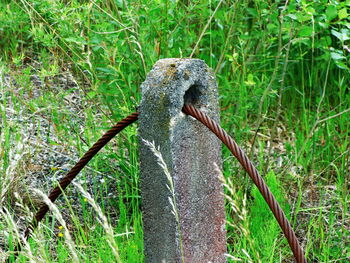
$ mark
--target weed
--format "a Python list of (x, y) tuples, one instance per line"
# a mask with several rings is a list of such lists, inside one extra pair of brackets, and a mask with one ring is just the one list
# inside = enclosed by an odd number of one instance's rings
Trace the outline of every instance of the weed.
[[(0, 219), (0, 238), (4, 229), (11, 229), (5, 243), (12, 246), (19, 238), (10, 219), (18, 223), (13, 204), (20, 201), (11, 190), (21, 189), (28, 193), (39, 186), (44, 192), (90, 147), (112, 123), (134, 110), (140, 99), (140, 85), (147, 73), (158, 59), (168, 57), (190, 57), (202, 59), (215, 70), (219, 87), (222, 125), (247, 150), (262, 174), (266, 174), (277, 196), (288, 203), (293, 224), (310, 261), (321, 262), (346, 262), (350, 260), (349, 227), (349, 161), (350, 98), (349, 49), (349, 1), (271, 1), (253, 0), (223, 1), (219, 0), (177, 1), (98, 1), (2, 0), (0, 4), (0, 170), (1, 205), (7, 212)], [(143, 254), (141, 202), (139, 184), (136, 128), (130, 128), (101, 152), (78, 177), (84, 188), (94, 184), (89, 190), (115, 233), (126, 233), (115, 239), (121, 261), (142, 262)], [(249, 262), (285, 262), (291, 258), (291, 252), (282, 240), (274, 222), (261, 206), (263, 205), (251, 184), (228, 151), (223, 149), (224, 168), (223, 175), (231, 189), (226, 188), (227, 227), (229, 260)], [(103, 227), (95, 223), (93, 213), (80, 194), (76, 200), (68, 188), (65, 198), (68, 210), (76, 212), (70, 223), (63, 212), (69, 231), (73, 227), (79, 230), (71, 234), (79, 259), (85, 262), (108, 262), (116, 260)], [(25, 251), (20, 255), (19, 262), (64, 262), (72, 255), (64, 240), (56, 239), (56, 218), (48, 218), (28, 241)], [(23, 208), (24, 218), (31, 217), (28, 208)], [(59, 199), (57, 206), (63, 208), (63, 200)], [(271, 229), (265, 236), (261, 229)], [(23, 201), (23, 207), (31, 202)], [(33, 185), (28, 183), (34, 177)]]

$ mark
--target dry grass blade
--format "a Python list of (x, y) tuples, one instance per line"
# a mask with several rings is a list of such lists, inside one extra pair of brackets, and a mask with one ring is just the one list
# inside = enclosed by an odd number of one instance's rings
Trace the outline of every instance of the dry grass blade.
[[(8, 232), (12, 232), (12, 234), (14, 234), (16, 240), (21, 240), (24, 249), (23, 249), (22, 253), (25, 253), (28, 260), (32, 263), (36, 263), (41, 261), (40, 258), (34, 258), (29, 244), (25, 238), (19, 233), (20, 231), (11, 214), (5, 207), (0, 207), (0, 213), (7, 226), (7, 231), (3, 231), (3, 234), (5, 238), (9, 238), (10, 233)], [(6, 258), (10, 256), (10, 253), (0, 253), (0, 262), (4, 262), (2, 261), (7, 259)]]
[(65, 238), (65, 242), (67, 245), (72, 257), (72, 262), (76, 263), (80, 262), (76, 252), (75, 245), (70, 234), (65, 221), (62, 216), (62, 215), (56, 205), (53, 203), (51, 201), (44, 193), (37, 189), (32, 190), (37, 194), (42, 197), (44, 202), (49, 208), (57, 219), (58, 221), (61, 225), (64, 231), (63, 232)]
[(203, 29), (190, 55), (190, 58), (192, 58), (195, 52), (198, 47), (199, 44), (208, 28), (213, 18), (221, 5), (223, 1), (224, 0), (221, 0), (218, 4), (216, 8), (208, 20), (207, 23)]
[(168, 183), (167, 187), (171, 194), (171, 195), (168, 199), (170, 204), (172, 208), (172, 213), (175, 217), (177, 224), (177, 229), (179, 237), (179, 239), (181, 254), (182, 262), (184, 262), (184, 255), (182, 241), (182, 237), (181, 230), (180, 221), (176, 200), (174, 183), (173, 180), (166, 163), (165, 162), (161, 152), (159, 145), (157, 148), (154, 142), (150, 142), (146, 140), (142, 139), (143, 143), (147, 146), (148, 146), (152, 153), (156, 156), (158, 164), (162, 169), (167, 178)]
[(107, 218), (103, 213), (101, 208), (95, 201), (89, 193), (79, 184), (74, 182), (74, 186), (78, 188), (78, 189), (86, 199), (87, 201), (93, 208), (96, 212), (99, 218), (98, 220), (104, 229), (105, 230), (108, 243), (111, 248), (116, 260), (116, 262), (121, 263), (120, 255), (119, 254), (118, 247), (114, 238), (114, 232), (112, 227), (108, 222)]

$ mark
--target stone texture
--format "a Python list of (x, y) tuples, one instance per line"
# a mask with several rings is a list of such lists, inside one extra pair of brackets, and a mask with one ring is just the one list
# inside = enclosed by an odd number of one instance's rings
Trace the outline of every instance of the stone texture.
[[(226, 262), (224, 255), (226, 247), (225, 217), (223, 191), (214, 163), (221, 167), (221, 145), (218, 139), (209, 130), (196, 120), (182, 113), (182, 109), (184, 102), (188, 103), (205, 112), (212, 118), (219, 122), (218, 98), (216, 81), (211, 69), (200, 59), (162, 59), (157, 62), (141, 87), (142, 91), (142, 98), (140, 108), (140, 124), (139, 128), (140, 146), (141, 180), (144, 233), (145, 261), (154, 263), (165, 262), (169, 263), (186, 261), (190, 263), (217, 262)], [(153, 142), (159, 147), (173, 179), (180, 222), (181, 235), (178, 230), (178, 225), (173, 214), (170, 202), (171, 194), (167, 187), (168, 181), (164, 172), (157, 163), (157, 159), (147, 146), (143, 143), (142, 139)], [(180, 249), (180, 238), (182, 242), (183, 249)]]

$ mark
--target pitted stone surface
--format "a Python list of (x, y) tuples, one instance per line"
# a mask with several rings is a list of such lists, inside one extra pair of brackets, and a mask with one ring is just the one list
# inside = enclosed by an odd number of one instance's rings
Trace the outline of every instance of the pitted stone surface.
[[(141, 87), (142, 91), (142, 98), (140, 108), (140, 126), (139, 130), (140, 142), (141, 182), (145, 247), (145, 254), (146, 262), (181, 262), (182, 255), (186, 262), (196, 263), (209, 262), (226, 262), (224, 255), (226, 248), (225, 215), (224, 209), (223, 190), (217, 174), (214, 163), (221, 167), (221, 145), (218, 139), (209, 130), (196, 120), (182, 113), (181, 109), (186, 102), (207, 113), (210, 117), (219, 122), (218, 98), (216, 81), (211, 69), (200, 59), (162, 59), (156, 63), (154, 67)], [(168, 181), (164, 172), (157, 163), (157, 159), (141, 139), (153, 142), (158, 146), (171, 174), (175, 189), (177, 208), (179, 214), (181, 233), (176, 229), (178, 225), (173, 214), (170, 202), (171, 194), (167, 187)], [(180, 247), (180, 237), (183, 245), (182, 253)]]

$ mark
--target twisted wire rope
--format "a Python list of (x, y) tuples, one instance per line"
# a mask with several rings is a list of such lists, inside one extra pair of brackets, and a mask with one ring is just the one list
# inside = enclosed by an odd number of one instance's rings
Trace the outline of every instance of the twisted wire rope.
[(307, 263), (303, 251), (291, 226), (283, 211), (267, 185), (254, 166), (243, 151), (226, 131), (222, 129), (219, 125), (203, 112), (199, 111), (191, 105), (185, 104), (183, 108), (183, 112), (193, 117), (199, 121), (212, 131), (230, 150), (243, 167), (248, 173), (250, 177), (259, 190), (265, 200), (269, 206), (271, 210), (282, 230), (286, 238), (293, 253), (297, 263)]
[[(280, 226), (284, 234), (288, 241), (297, 263), (307, 263), (303, 251), (299, 244), (295, 234), (289, 222), (281, 208), (261, 176), (240, 147), (236, 143), (219, 125), (204, 113), (191, 106), (186, 104), (182, 110), (185, 114), (192, 116), (206, 126), (210, 130), (225, 144), (247, 172), (259, 190), (269, 206)], [(135, 112), (120, 121), (108, 131), (93, 145), (67, 174), (64, 178), (61, 179), (58, 186), (52, 190), (48, 197), (53, 203), (61, 194), (90, 160), (116, 135), (128, 126), (138, 120), (139, 112)], [(34, 230), (49, 210), (49, 207), (45, 204), (39, 209), (30, 225), (25, 229), (24, 238), (28, 239), (30, 232)], [(16, 258), (21, 249), (21, 245), (19, 242), (14, 250), (14, 257)], [(9, 256), (5, 262), (10, 262), (10, 258)]]
[[(53, 203), (55, 201), (73, 180), (84, 167), (104, 146), (114, 137), (125, 128), (131, 124), (138, 120), (139, 112), (135, 112), (120, 121), (109, 130), (91, 147), (67, 174), (65, 177), (60, 180), (59, 185), (52, 190), (48, 197)], [(31, 231), (32, 231), (36, 228), (38, 224), (44, 217), (49, 210), (49, 208), (45, 203), (39, 210), (34, 217), (33, 221), (31, 223), (26, 229), (24, 233), (24, 238), (27, 240)], [(16, 247), (14, 250), (14, 257), (16, 258), (18, 254), (21, 249), (21, 244), (17, 243)], [(5, 261), (10, 263), (10, 257)]]

